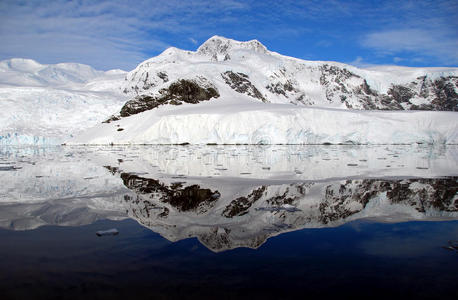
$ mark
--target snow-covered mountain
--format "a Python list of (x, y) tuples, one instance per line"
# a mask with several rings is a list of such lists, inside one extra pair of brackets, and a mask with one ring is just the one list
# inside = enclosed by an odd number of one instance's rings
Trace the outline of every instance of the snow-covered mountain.
[(157, 96), (161, 90), (182, 79), (199, 82), (208, 82), (217, 87), (222, 96), (237, 97), (241, 94), (256, 100), (271, 103), (290, 103), (298, 105), (361, 109), (384, 109), (394, 110), (417, 109), (458, 111), (458, 68), (434, 68), (376, 67), (369, 69), (360, 69), (343, 63), (315, 61), (307, 61), (285, 56), (269, 51), (257, 40), (241, 42), (217, 36), (213, 36), (199, 47), (196, 52), (182, 50), (175, 48), (169, 48), (161, 54), (142, 63), (125, 77), (124, 91), (132, 96), (143, 95)]
[(43, 65), (29, 59), (11, 59), (0, 62), (0, 144), (55, 144), (71, 137), (75, 134), (104, 120), (106, 116), (119, 110), (127, 98), (121, 93), (120, 86), (126, 73), (120, 70), (98, 71), (86, 65), (71, 63), (64, 63), (52, 65)]
[(75, 63), (41, 64), (31, 59), (12, 58), (8, 60), (0, 61), (0, 86), (16, 86), (20, 87), (24, 86), (33, 87), (67, 87), (70, 89), (80, 88), (86, 90), (98, 91), (107, 90), (114, 91), (118, 90), (120, 86), (119, 79), (124, 77), (127, 72), (117, 69), (106, 71), (98, 71), (87, 65)]
[(210, 144), (291, 144), (350, 143), (364, 144), (419, 143), (458, 143), (458, 126), (456, 112), (364, 112), (360, 110), (409, 110), (413, 109), (454, 111), (458, 109), (457, 68), (416, 68), (386, 67), (362, 69), (340, 63), (307, 61), (284, 56), (270, 51), (257, 41), (240, 42), (216, 36), (209, 39), (194, 52), (170, 47), (161, 54), (142, 63), (127, 75), (123, 85), (123, 92), (131, 98), (120, 111), (98, 126), (69, 141), (76, 144), (106, 144), (113, 143), (162, 144), (187, 143)]
[[(240, 42), (215, 35), (193, 52), (170, 47), (159, 55), (145, 61), (128, 73), (118, 70), (105, 72), (97, 71), (88, 66), (77, 64), (42, 65), (31, 60), (16, 59), (0, 62), (0, 119), (4, 121), (0, 127), (1, 143), (67, 142), (78, 144), (145, 143), (151, 144), (188, 143), (254, 144), (259, 143), (458, 143), (456, 113), (433, 113), (424, 111), (458, 111), (458, 68), (415, 68), (383, 66), (363, 69), (337, 62), (307, 61), (281, 55), (270, 51), (258, 41)], [(372, 110), (396, 110), (396, 113), (373, 112)], [(84, 130), (104, 120), (107, 121), (88, 131)], [(423, 112), (402, 113), (406, 110), (423, 110)]]

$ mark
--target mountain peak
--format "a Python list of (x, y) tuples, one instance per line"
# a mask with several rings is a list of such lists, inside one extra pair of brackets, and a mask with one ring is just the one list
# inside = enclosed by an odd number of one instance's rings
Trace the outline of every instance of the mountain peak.
[(197, 53), (203, 55), (209, 55), (214, 57), (222, 55), (226, 55), (233, 50), (244, 49), (248, 50), (252, 50), (258, 53), (267, 53), (267, 48), (261, 43), (257, 40), (243, 41), (238, 41), (220, 36), (215, 35), (202, 44), (197, 50)]

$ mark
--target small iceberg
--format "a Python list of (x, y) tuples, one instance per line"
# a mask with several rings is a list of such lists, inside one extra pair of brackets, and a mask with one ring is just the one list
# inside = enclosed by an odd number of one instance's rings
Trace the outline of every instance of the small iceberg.
[(100, 237), (101, 236), (114, 235), (118, 235), (119, 233), (119, 231), (115, 228), (111, 229), (102, 231), (98, 231), (97, 230), (96, 235)]
[(446, 246), (441, 247), (447, 250), (458, 252), (458, 241), (448, 241), (448, 245)]

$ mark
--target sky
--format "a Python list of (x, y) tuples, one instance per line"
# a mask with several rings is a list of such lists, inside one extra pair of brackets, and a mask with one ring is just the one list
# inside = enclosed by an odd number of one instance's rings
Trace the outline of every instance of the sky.
[(0, 0), (0, 60), (17, 57), (34, 59), (41, 63), (77, 62), (87, 64), (101, 70), (116, 69), (132, 70), (138, 64), (144, 60), (157, 55), (170, 46), (193, 51), (214, 34), (242, 41), (257, 39), (270, 50), (286, 55), (308, 60), (339, 61), (361, 67), (376, 65), (397, 65), (418, 67), (445, 66), (458, 66), (458, 0), (413, 1), (391, 0), (383, 1), (361, 0), (346, 1), (328, 0), (293, 1), (209, 0), (157, 0), (146, 1), (92, 0), (68, 1)]

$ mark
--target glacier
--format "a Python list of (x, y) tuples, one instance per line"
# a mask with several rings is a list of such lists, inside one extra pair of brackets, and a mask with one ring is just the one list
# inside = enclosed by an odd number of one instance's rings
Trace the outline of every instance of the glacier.
[(53, 65), (43, 65), (29, 59), (11, 59), (0, 62), (0, 145), (52, 145), (58, 144), (89, 127), (93, 126), (102, 121), (106, 116), (119, 110), (125, 101), (125, 97), (121, 92), (119, 86), (123, 79), (126, 72), (120, 70), (98, 71), (86, 65), (71, 63), (64, 63)]
[(458, 125), (456, 112), (409, 111), (405, 112), (371, 111), (358, 111), (321, 108), (301, 107), (289, 105), (253, 103), (249, 105), (216, 105), (216, 101), (225, 102), (221, 98), (212, 103), (202, 103), (197, 106), (190, 104), (174, 109), (163, 107), (131, 116), (111, 123), (99, 124), (67, 142), (69, 144), (182, 144), (186, 143), (197, 144), (358, 144), (412, 144), (416, 143), (437, 144), (458, 144)]

